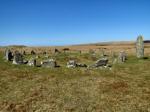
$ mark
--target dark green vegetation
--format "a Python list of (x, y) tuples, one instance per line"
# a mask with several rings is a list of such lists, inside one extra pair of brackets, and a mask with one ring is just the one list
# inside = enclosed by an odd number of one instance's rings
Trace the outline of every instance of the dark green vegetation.
[[(3, 60), (3, 56), (1, 53), (0, 58), (0, 112), (64, 112), (125, 112), (150, 112), (150, 59), (137, 59), (133, 56), (130, 56), (125, 64), (118, 64), (113, 66), (111, 70), (100, 70), (96, 69), (92, 70), (88, 70), (84, 68), (70, 69), (63, 67), (58, 68), (54, 69), (35, 67), (30, 67), (23, 65), (17, 66)], [(76, 56), (72, 54), (72, 58), (75, 58), (82, 62), (90, 63), (93, 61), (87, 61), (93, 59), (86, 54), (83, 54), (80, 59), (78, 53)], [(67, 62), (65, 61), (70, 58), (67, 54), (63, 54), (55, 58), (63, 65)]]

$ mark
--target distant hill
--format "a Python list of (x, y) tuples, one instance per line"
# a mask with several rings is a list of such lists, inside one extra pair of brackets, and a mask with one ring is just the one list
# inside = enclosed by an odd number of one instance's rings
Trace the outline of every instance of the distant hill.
[(79, 44), (74, 46), (79, 46), (77, 45), (82, 46), (92, 45), (99, 46), (103, 46), (116, 45), (132, 45), (136, 42), (132, 41), (116, 41), (112, 42), (103, 42), (95, 43), (83, 44)]
[[(135, 41), (114, 41), (110, 42), (106, 42), (92, 43), (84, 44), (72, 45), (75, 46), (79, 46), (77, 45), (82, 46), (92, 45), (99, 46), (104, 46), (117, 45), (117, 46), (120, 45), (131, 45), (135, 44)], [(145, 40), (144, 43), (150, 43), (150, 40)]]
[[(123, 45), (131, 45), (135, 44), (135, 41), (114, 41), (110, 42), (105, 42), (91, 43), (80, 44), (68, 45), (66, 46), (92, 46), (90, 45), (99, 46), (107, 46), (116, 45), (114, 46)], [(0, 46), (0, 48), (8, 48), (6, 47), (13, 48), (24, 48), (29, 46), (21, 45), (10, 45), (8, 46)], [(149, 44), (150, 44), (150, 40), (144, 40), (144, 43)], [(44, 44), (43, 47), (45, 47)], [(49, 47), (51, 46), (46, 46)]]
[(150, 40), (145, 40), (144, 43), (150, 43)]
[(4, 47), (16, 48), (23, 48), (28, 46), (22, 45), (8, 45), (10, 46), (6, 46)]

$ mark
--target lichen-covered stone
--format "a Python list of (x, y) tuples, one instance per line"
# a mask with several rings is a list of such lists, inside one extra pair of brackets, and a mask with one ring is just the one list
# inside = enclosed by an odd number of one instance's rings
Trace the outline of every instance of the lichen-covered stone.
[(143, 58), (144, 56), (144, 46), (143, 37), (142, 36), (138, 36), (136, 43), (136, 52), (137, 58)]

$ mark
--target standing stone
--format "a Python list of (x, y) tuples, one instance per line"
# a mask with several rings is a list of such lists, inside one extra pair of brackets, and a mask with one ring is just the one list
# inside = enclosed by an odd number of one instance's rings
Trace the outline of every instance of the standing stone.
[(67, 68), (73, 68), (77, 67), (77, 64), (75, 60), (69, 60), (69, 62), (67, 62)]
[(23, 64), (24, 63), (23, 60), (23, 56), (21, 55), (22, 54), (17, 51), (15, 51), (13, 62), (13, 64)]
[(142, 36), (138, 36), (136, 43), (136, 52), (137, 58), (143, 58), (144, 56), (144, 46), (143, 37)]
[(119, 52), (118, 58), (118, 62), (121, 63), (125, 62), (126, 60), (126, 53), (124, 51), (120, 51), (122, 52)]
[(13, 54), (12, 53), (8, 48), (5, 52), (5, 58), (7, 61), (11, 61), (13, 57)]
[(28, 65), (30, 66), (34, 66), (35, 68), (36, 64), (36, 59), (33, 59), (33, 58), (29, 60)]

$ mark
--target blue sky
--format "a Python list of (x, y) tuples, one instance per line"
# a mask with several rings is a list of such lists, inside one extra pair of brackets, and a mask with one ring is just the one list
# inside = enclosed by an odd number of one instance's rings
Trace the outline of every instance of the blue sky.
[(136, 38), (139, 34), (143, 35), (146, 40), (150, 39), (150, 0), (0, 0), (0, 45), (24, 44), (25, 45), (66, 45), (71, 44), (90, 43), (108, 41), (125, 41), (136, 40)]

